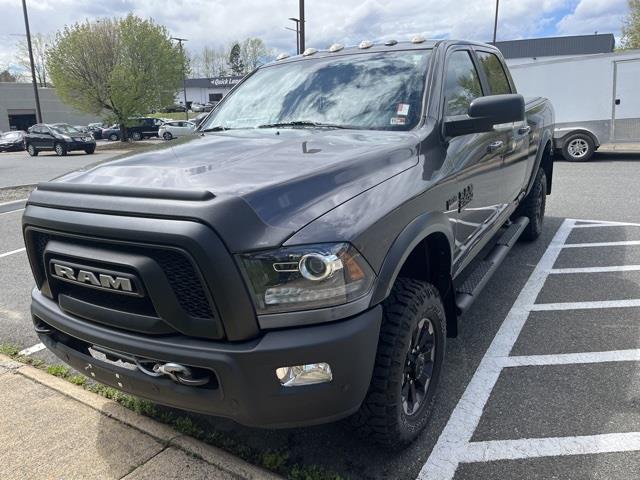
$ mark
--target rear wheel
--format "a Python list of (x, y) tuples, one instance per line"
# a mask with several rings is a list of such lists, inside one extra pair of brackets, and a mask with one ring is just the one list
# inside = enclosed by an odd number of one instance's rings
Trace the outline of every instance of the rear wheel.
[(65, 156), (67, 153), (67, 149), (65, 145), (59, 142), (54, 145), (54, 149), (57, 156)]
[(30, 156), (34, 157), (38, 155), (38, 151), (37, 150), (32, 144), (28, 144), (27, 147), (27, 151)]
[(564, 143), (562, 150), (563, 157), (568, 161), (574, 162), (587, 161), (592, 157), (595, 151), (595, 145), (593, 140), (588, 134), (578, 133), (577, 134), (571, 135)]
[(119, 137), (117, 134), (113, 133), (109, 135), (109, 140), (112, 141), (116, 141), (120, 138)]
[(134, 141), (138, 141), (142, 140), (143, 137), (141, 133), (142, 132), (137, 132), (133, 132), (131, 137)]
[(352, 418), (352, 423), (365, 438), (390, 447), (402, 447), (411, 442), (427, 424), (433, 406), (434, 396), (444, 359), (446, 332), (445, 311), (437, 289), (429, 283), (408, 278), (398, 278), (390, 295), (383, 305), (384, 313), (374, 370), (369, 390), (360, 410)]

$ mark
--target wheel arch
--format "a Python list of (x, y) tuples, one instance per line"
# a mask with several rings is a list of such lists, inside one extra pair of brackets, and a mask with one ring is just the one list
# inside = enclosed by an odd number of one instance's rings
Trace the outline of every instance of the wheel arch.
[(429, 282), (437, 288), (443, 301), (447, 317), (447, 336), (457, 336), (457, 313), (451, 273), (452, 267), (454, 236), (449, 220), (443, 213), (430, 213), (421, 215), (415, 219), (399, 234), (386, 255), (379, 273), (371, 303), (376, 304), (381, 302), (388, 297), (398, 277), (406, 277)]
[(563, 131), (563, 135), (561, 137), (555, 138), (554, 143), (554, 148), (558, 149), (562, 149), (568, 139), (572, 136), (576, 134), (583, 134), (590, 137), (594, 143), (596, 149), (600, 146), (600, 142), (596, 134), (592, 131), (585, 127), (581, 127), (575, 129)]
[(551, 194), (552, 189), (553, 169), (553, 137), (551, 130), (545, 130), (541, 137), (536, 157), (526, 190), (527, 196), (533, 187), (538, 170), (541, 166), (545, 171), (547, 182), (547, 195)]

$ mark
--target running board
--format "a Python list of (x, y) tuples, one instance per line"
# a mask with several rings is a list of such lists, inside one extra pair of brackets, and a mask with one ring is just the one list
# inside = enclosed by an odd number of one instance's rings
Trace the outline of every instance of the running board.
[(520, 217), (510, 224), (500, 237), (494, 247), (489, 253), (475, 268), (468, 276), (463, 284), (456, 288), (456, 303), (459, 314), (465, 313), (473, 303), (488, 281), (506, 257), (508, 253), (515, 244), (529, 223), (528, 217)]

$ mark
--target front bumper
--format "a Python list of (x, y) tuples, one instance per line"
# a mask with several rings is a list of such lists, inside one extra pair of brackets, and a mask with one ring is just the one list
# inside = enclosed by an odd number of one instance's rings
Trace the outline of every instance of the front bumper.
[(82, 140), (75, 140), (71, 141), (67, 141), (66, 146), (68, 151), (83, 150), (96, 147), (96, 143), (95, 140), (86, 141)]
[[(358, 409), (367, 392), (372, 374), (382, 314), (380, 305), (351, 318), (321, 325), (267, 332), (262, 337), (246, 342), (217, 342), (185, 337), (152, 337), (108, 328), (69, 316), (35, 288), (32, 294), (32, 312), (35, 322), (50, 327), (52, 333), (39, 333), (41, 341), (63, 361), (100, 382), (154, 402), (181, 409), (230, 418), (245, 425), (263, 427), (287, 427), (325, 423), (348, 416)], [(99, 346), (123, 353), (165, 362), (173, 362), (212, 371), (217, 380), (214, 388), (181, 386), (166, 377), (151, 377), (137, 370), (130, 370), (94, 358), (86, 350), (86, 346)], [(274, 372), (279, 367), (316, 362), (330, 363), (334, 379), (327, 383), (297, 387), (282, 387)]]

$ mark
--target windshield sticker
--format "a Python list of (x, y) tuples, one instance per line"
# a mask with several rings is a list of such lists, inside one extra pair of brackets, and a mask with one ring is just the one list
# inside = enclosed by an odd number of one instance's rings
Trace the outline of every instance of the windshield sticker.
[(410, 105), (405, 103), (399, 103), (397, 107), (397, 115), (406, 116), (408, 115), (409, 111)]
[(406, 123), (406, 118), (402, 117), (392, 117), (390, 120), (390, 124), (393, 125), (405, 125)]

